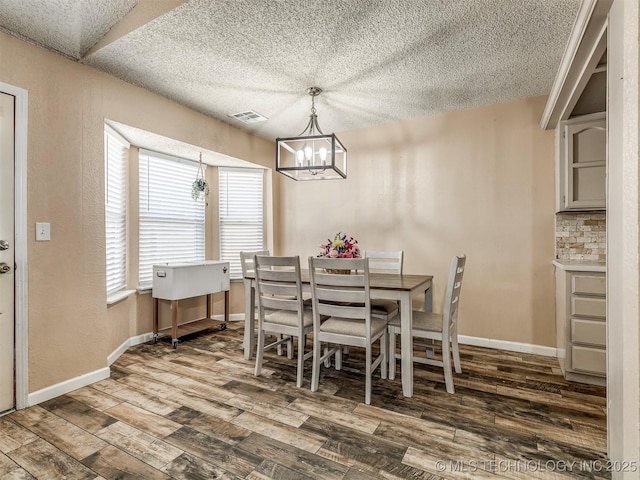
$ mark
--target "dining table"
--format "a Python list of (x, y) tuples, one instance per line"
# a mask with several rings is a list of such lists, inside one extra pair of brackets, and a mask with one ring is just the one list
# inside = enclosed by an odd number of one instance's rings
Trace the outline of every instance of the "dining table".
[[(410, 398), (413, 394), (413, 342), (411, 333), (412, 329), (412, 304), (413, 298), (419, 295), (424, 295), (424, 309), (428, 312), (432, 312), (432, 289), (433, 275), (382, 273), (369, 273), (370, 298), (376, 299), (398, 300), (400, 304), (401, 334), (401, 374), (403, 395)], [(244, 352), (244, 357), (247, 361), (252, 358), (256, 347), (255, 317), (255, 272), (248, 272), (244, 278), (245, 294), (245, 319), (243, 344)], [(304, 292), (311, 293), (309, 270), (301, 270), (301, 279)]]

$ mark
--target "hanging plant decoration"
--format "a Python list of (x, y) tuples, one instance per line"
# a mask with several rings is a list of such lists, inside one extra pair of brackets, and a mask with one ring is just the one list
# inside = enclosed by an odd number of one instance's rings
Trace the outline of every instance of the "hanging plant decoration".
[(210, 191), (209, 185), (204, 178), (204, 170), (202, 162), (202, 153), (200, 153), (199, 162), (199, 166), (196, 178), (192, 185), (192, 198), (197, 201), (202, 193), (204, 194), (205, 206), (208, 206), (208, 199)]

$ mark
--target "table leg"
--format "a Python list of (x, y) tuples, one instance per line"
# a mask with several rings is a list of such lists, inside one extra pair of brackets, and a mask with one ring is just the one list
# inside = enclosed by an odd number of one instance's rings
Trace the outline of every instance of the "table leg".
[(433, 291), (433, 286), (431, 285), (425, 292), (424, 308), (425, 312), (432, 312), (433, 310), (433, 305), (432, 307), (433, 301), (432, 297)]
[[(433, 312), (433, 305), (432, 307), (433, 302), (432, 298), (433, 292), (433, 285), (431, 284), (424, 293), (424, 312)], [(434, 358), (434, 349), (427, 346), (425, 350), (426, 356), (427, 358), (432, 359)], [(431, 339), (426, 339), (425, 341), (428, 346), (434, 343)]]
[(413, 341), (411, 333), (412, 329), (412, 313), (411, 296), (410, 292), (403, 292), (400, 302), (401, 328), (401, 371), (403, 395), (406, 397), (412, 397), (413, 393)]
[(243, 345), (244, 349), (244, 359), (249, 360), (252, 358), (255, 347), (255, 335), (254, 331), (255, 315), (255, 291), (253, 287), (253, 282), (249, 280), (244, 280), (245, 298), (245, 314), (244, 337)]

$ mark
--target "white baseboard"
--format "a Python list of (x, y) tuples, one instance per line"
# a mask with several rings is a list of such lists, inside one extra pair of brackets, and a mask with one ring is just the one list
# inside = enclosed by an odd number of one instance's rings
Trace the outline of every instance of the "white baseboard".
[(551, 357), (557, 357), (557, 348), (545, 346), (500, 340), (462, 335), (458, 335), (458, 340), (460, 344), (491, 348), (516, 352), (532, 354)]
[(144, 334), (129, 338), (123, 342), (120, 346), (109, 355), (107, 361), (109, 366), (113, 364), (130, 346), (138, 345), (144, 343), (153, 339), (153, 332), (149, 332)]
[(153, 338), (153, 332), (147, 332), (147, 333), (132, 337), (129, 338), (129, 346), (133, 346), (145, 343), (152, 340)]
[[(129, 347), (145, 343), (153, 339), (153, 332), (147, 332), (147, 333), (132, 337), (126, 340), (115, 350), (108, 356), (108, 366), (112, 365)], [(244, 314), (232, 314), (228, 317), (230, 321), (244, 321)], [(224, 315), (214, 315), (212, 318), (216, 320), (224, 321)]]
[(107, 367), (73, 378), (45, 388), (29, 394), (27, 400), (27, 406), (32, 406), (62, 395), (99, 381), (109, 378), (110, 374), (110, 369)]

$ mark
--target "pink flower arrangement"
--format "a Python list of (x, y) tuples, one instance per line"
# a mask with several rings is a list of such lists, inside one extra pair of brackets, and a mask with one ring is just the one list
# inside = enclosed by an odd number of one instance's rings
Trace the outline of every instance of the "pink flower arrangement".
[(320, 245), (321, 251), (318, 257), (339, 258), (361, 258), (361, 253), (360, 248), (356, 239), (340, 232), (338, 232), (335, 236), (333, 240), (328, 239), (328, 243)]

